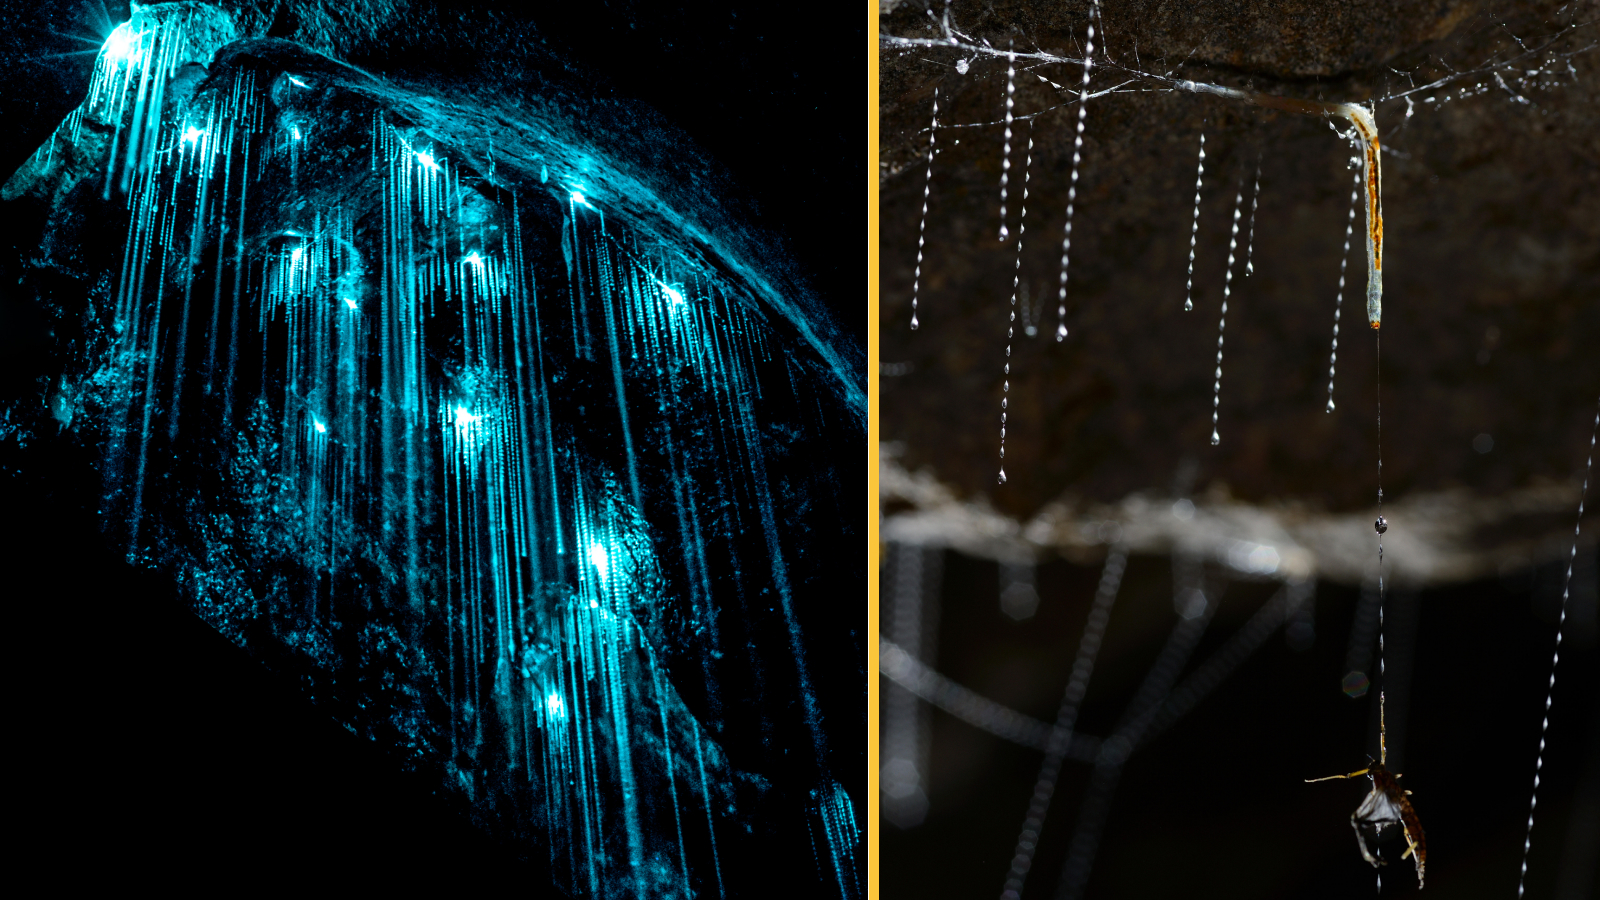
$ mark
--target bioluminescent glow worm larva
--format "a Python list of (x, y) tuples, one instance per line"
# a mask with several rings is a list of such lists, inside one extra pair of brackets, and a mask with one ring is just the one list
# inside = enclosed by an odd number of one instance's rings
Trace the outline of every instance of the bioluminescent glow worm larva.
[(1363, 858), (1377, 868), (1385, 862), (1372, 853), (1362, 826), (1370, 826), (1379, 838), (1385, 826), (1400, 825), (1409, 848), (1400, 858), (1413, 857), (1421, 889), (1424, 880), (1426, 851), (1425, 835), (1418, 816), (1409, 799), (1411, 792), (1401, 788), (1398, 780), (1402, 775), (1386, 770), (1386, 730), (1383, 714), (1384, 697), (1380, 692), (1380, 759), (1366, 768), (1352, 773), (1305, 780), (1309, 782), (1355, 778), (1365, 775), (1372, 779), (1371, 791), (1350, 818)]

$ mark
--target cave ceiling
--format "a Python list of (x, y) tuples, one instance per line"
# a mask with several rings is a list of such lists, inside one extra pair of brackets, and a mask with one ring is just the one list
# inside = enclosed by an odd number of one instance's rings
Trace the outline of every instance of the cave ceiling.
[[(1112, 519), (1145, 535), (1148, 549), (1209, 540), (1206, 529), (1308, 550), (1314, 569), (1348, 581), (1363, 578), (1378, 487), (1378, 341), (1365, 322), (1364, 208), (1352, 204), (1355, 148), (1336, 132), (1348, 123), (1171, 88), (1174, 78), (1292, 99), (1372, 104), (1381, 140), (1383, 237), (1382, 488), (1423, 562), (1399, 573), (1421, 581), (1477, 576), (1516, 561), (1550, 555), (1571, 525), (1600, 376), (1600, 132), (1596, 5), (1539, 2), (1105, 3), (1095, 31), (1096, 63), (1088, 100), (1076, 184), (1064, 343), (1053, 339), (1090, 3), (882, 3), (880, 25), (882, 431), (888, 533), (952, 544), (994, 557), (1096, 546), (1095, 521)], [(997, 483), (1007, 330), (1015, 310), (1003, 483)], [(1003, 169), (1009, 50), (1016, 52), (1010, 169)], [(1212, 441), (1220, 308), (1229, 290), (1215, 447)], [(1336, 298), (1342, 295), (1333, 411), (1326, 411)], [(1174, 497), (1192, 490), (1203, 513), (1180, 522), (1167, 512)], [(1001, 174), (1008, 174), (1010, 240), (998, 240)], [(920, 233), (924, 230), (916, 331), (909, 328)], [(930, 113), (937, 89), (939, 124), (929, 180)], [(1193, 228), (1192, 313), (1183, 310)], [(1197, 219), (1194, 188), (1202, 134), (1205, 154)]]

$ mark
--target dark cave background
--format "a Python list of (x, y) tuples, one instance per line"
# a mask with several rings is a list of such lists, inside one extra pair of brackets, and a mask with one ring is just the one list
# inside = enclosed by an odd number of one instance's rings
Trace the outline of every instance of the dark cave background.
[[(1359, 856), (1348, 820), (1370, 785), (1366, 778), (1306, 785), (1302, 779), (1359, 770), (1377, 746), (1376, 691), (1354, 700), (1339, 691), (1359, 590), (1323, 581), (1316, 586), (1313, 644), (1293, 647), (1280, 629), (1189, 714), (1131, 755), (1115, 793), (1085, 895), (1092, 898), (1191, 897), (1328, 898), (1374, 896), (1374, 871)], [(1565, 565), (1564, 561), (1434, 590), (1391, 592), (1386, 599), (1390, 769), (1402, 772), (1428, 838), (1427, 882), (1420, 895), (1410, 861), (1396, 862), (1404, 844), (1384, 844), (1383, 896), (1514, 897)], [(935, 709), (932, 718), (927, 818), (912, 829), (883, 822), (880, 872), (883, 898), (999, 896), (1042, 757)], [(1001, 575), (995, 562), (944, 552), (936, 669), (986, 697), (1044, 721), (1054, 721), (1101, 568), (1055, 559), (1037, 568), (1038, 613), (1015, 622), (1000, 611)], [(1596, 809), (1600, 807), (1600, 654), (1590, 613), (1586, 628), (1569, 609), (1529, 863), (1528, 897), (1594, 897)], [(1171, 560), (1135, 554), (1130, 561), (1078, 723), (1080, 734), (1110, 734), (1165, 639), (1172, 622)], [(1089, 780), (1090, 766), (1069, 760), (1063, 767), (1023, 896), (1053, 897)], [(1267, 600), (1277, 584), (1230, 582), (1185, 672), (1205, 661)], [(1594, 605), (1596, 554), (1590, 547), (1577, 562), (1575, 602)]]
[[(449, 879), (457, 884), (516, 882), (519, 890), (547, 891), (545, 873), (479, 833), (423, 779), (395, 774), (380, 751), (301, 699), (297, 686), (265, 669), (193, 616), (161, 576), (132, 568), (99, 541), (99, 485), (80, 476), (95, 464), (89, 453), (61, 445), (22, 476), (9, 473), (0, 502), (10, 534), (5, 544), (8, 666), (22, 693), (14, 721), (25, 766), (17, 820), (28, 833), (25, 865), (65, 883), (105, 879), (209, 880), (223, 876), (294, 880), (327, 873), (371, 879)], [(393, 6), (418, 23), (401, 44), (448, 49), (422, 60), (384, 55), (385, 35), (351, 32), (364, 46), (350, 60), (374, 72), (472, 66), (469, 25), (485, 16), (594, 78), (597, 95), (636, 99), (685, 132), (727, 170), (736, 189), (728, 199), (777, 236), (850, 344), (865, 340), (854, 254), (837, 252), (836, 201), (855, 190), (857, 133), (841, 124), (856, 108), (860, 50), (860, 28), (800, 29), (778, 9), (699, 4), (676, 9), (624, 2), (530, 13), (482, 4), (442, 3)], [(80, 100), (87, 86), (97, 43), (127, 9), (74, 2), (14, 3), (0, 4), (0, 63), (9, 75), (0, 95), (0, 122), (8, 139), (0, 150), (0, 169), (13, 171)], [(0, 325), (5, 391), (31, 390), (41, 342), (31, 339), (41, 323), (10, 316)], [(842, 661), (817, 661), (839, 678), (858, 681), (863, 673)], [(281, 4), (272, 30), (292, 31), (299, 25)], [(839, 463), (844, 484), (860, 483), (854, 459)]]
[[(1016, 250), (996, 240), (1007, 60), (954, 47), (880, 45), (882, 433), (894, 463), (934, 499), (886, 495), (882, 513), (944, 560), (932, 668), (984, 697), (1045, 722), (1055, 720), (1106, 550), (1027, 536), (1058, 501), (1080, 518), (1119, 516), (1128, 497), (1168, 504), (1173, 473), (1197, 464), (1198, 482), (1257, 510), (1365, 511), (1374, 498), (1374, 342), (1360, 317), (1365, 258), (1353, 249), (1339, 347), (1338, 414), (1324, 414), (1335, 284), (1350, 187), (1347, 147), (1320, 122), (1171, 91), (1091, 99), (1076, 199), (1065, 346), (1051, 341), (1081, 66), (1016, 61), (1016, 115), (1044, 113), (1012, 137), (1009, 220), (1015, 236), (1026, 140), (1034, 140), (1020, 283), (1045, 305), (1037, 338), (1015, 339), (1003, 486), (996, 485), (1001, 385)], [(1595, 57), (1590, 49), (1568, 81), (1519, 105), (1500, 92), (1433, 106), (1380, 103), (1387, 257), (1383, 327), (1384, 486), (1390, 498), (1458, 488), (1471, 504), (1542, 478), (1572, 486), (1556, 553), (1388, 598), (1391, 626), (1409, 619), (1410, 637), (1390, 632), (1390, 746), (1429, 837), (1426, 896), (1515, 897), (1562, 583), (1600, 379)], [(1296, 652), (1279, 632), (1180, 722), (1129, 757), (1084, 894), (1089, 897), (1373, 897), (1375, 871), (1361, 860), (1348, 822), (1368, 782), (1301, 783), (1304, 778), (1356, 771), (1376, 748), (1376, 693), (1354, 701), (1340, 691), (1359, 590), (1324, 578), (1317, 583), (1314, 645)], [(1362, 102), (1406, 81), (1389, 69), (1441, 74), (1516, 36), (1551, 35), (1555, 21), (1595, 22), (1595, 4), (1539, 0), (1125, 1), (1103, 3), (1097, 47), (1150, 72), (1296, 97)], [(931, 732), (926, 819), (907, 829), (882, 821), (883, 898), (1000, 897), (1042, 756), (924, 705)], [(1567, 621), (1529, 862), (1527, 897), (1600, 897), (1600, 656), (1593, 627)], [(1173, 626), (1170, 556), (1133, 555), (1078, 722), (1084, 734), (1107, 735)], [(974, 44), (1078, 57), (1091, 2), (883, 0), (881, 34), (933, 40), (943, 11)], [(1219, 447), (1208, 442), (1229, 207), (1263, 154), (1253, 280), (1232, 282)], [(1066, 762), (1022, 896), (1054, 897), (1089, 777), (1089, 765)], [(1193, 672), (1277, 587), (1234, 580), (1185, 672)], [(1020, 623), (1002, 613), (1000, 548), (1037, 554), (1038, 614)], [(1199, 133), (1208, 138), (1193, 314), (1182, 311)], [(1593, 611), (1597, 490), (1591, 479), (1572, 603)], [(1556, 532), (1528, 515), (1484, 530), (1477, 554)], [(1383, 894), (1417, 894), (1416, 875), (1386, 847)], [(908, 328), (925, 197), (927, 213), (917, 332)], [(892, 549), (881, 571), (883, 630), (888, 635), (895, 573)], [(930, 106), (938, 87), (939, 124), (930, 195), (926, 195)], [(1562, 266), (1523, 265), (1539, 240), (1564, 249)], [(1397, 718), (1398, 666), (1408, 667), (1409, 710)], [(1494, 434), (1493, 455), (1471, 447), (1478, 432)], [(955, 535), (970, 520), (994, 533)], [(1095, 90), (1116, 82), (1097, 66)]]

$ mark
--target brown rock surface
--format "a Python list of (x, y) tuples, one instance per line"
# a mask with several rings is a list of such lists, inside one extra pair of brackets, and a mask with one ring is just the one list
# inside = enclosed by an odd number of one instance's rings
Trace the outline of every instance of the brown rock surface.
[[(948, 9), (962, 45), (990, 45), (999, 55), (955, 46), (897, 46), (892, 38), (939, 39), (942, 5), (905, 1), (881, 16), (882, 429), (906, 471), (927, 470), (964, 502), (978, 501), (1022, 522), (1062, 497), (1109, 503), (1141, 490), (1164, 494), (1183, 458), (1199, 462), (1197, 488), (1224, 486), (1234, 500), (1340, 513), (1370, 508), (1377, 486), (1376, 341), (1363, 320), (1364, 259), (1359, 218), (1344, 292), (1334, 413), (1326, 414), (1329, 352), (1351, 182), (1350, 145), (1321, 120), (1173, 90), (1127, 74), (1131, 69), (1293, 97), (1375, 103), (1384, 148), (1385, 308), (1382, 348), (1384, 488), (1389, 499), (1444, 492), (1489, 498), (1572, 478), (1588, 439), (1600, 377), (1600, 131), (1597, 5), (1518, 2), (1494, 11), (1475, 3), (1108, 3), (1098, 35), (1094, 91), (1127, 82), (1124, 92), (1090, 99), (1074, 222), (1066, 343), (1052, 340), (1081, 65), (1018, 60), (1009, 223), (1016, 234), (1028, 140), (1033, 142), (1020, 270), (1014, 244), (997, 241), (1007, 46), (1078, 60), (1089, 4), (955, 3)], [(1220, 446), (1209, 444), (1216, 343), (1234, 198), (1242, 183), (1244, 198), (1220, 389)], [(941, 98), (916, 331), (908, 330), (933, 90)], [(1009, 483), (997, 486), (1002, 369), (1013, 271), (1020, 283), (1005, 465)], [(1194, 312), (1183, 312), (1196, 157), (1201, 132), (1207, 153), (1194, 276)], [(1261, 159), (1252, 276), (1244, 277), (1252, 172)], [(1036, 337), (1023, 333), (1025, 313), (1038, 315)], [(1434, 90), (1401, 93), (1458, 74)]]

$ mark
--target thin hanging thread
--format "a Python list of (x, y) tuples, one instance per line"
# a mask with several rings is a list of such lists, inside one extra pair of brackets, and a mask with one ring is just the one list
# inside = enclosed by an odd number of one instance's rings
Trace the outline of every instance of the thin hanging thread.
[(1200, 136), (1197, 170), (1196, 190), (1186, 288), (1185, 311), (1193, 311), (1192, 294), (1193, 276), (1196, 252), (1198, 225), (1199, 220), (1205, 156), (1205, 136), (1203, 130)]
[(1012, 349), (1016, 322), (1017, 291), (1020, 280), (1020, 268), (1023, 240), (1025, 233), (1026, 206), (1031, 166), (1031, 153), (1033, 146), (1030, 121), (1024, 172), (1024, 183), (1019, 215), (1019, 227), (1016, 245), (1016, 259), (1009, 311), (1008, 329), (1004, 373), (1000, 436), (1000, 454), (1001, 464), (997, 482), (1004, 485), (1007, 481), (1004, 465), (1008, 399)]
[(1069, 272), (1069, 261), (1077, 185), (1086, 120), (1086, 104), (1093, 62), (1095, 29), (1093, 18), (1098, 16), (1098, 1), (1091, 10), (1091, 20), (1087, 29), (1087, 38), (1074, 147), (1064, 228), (1058, 298), (1058, 325), (1055, 335), (1056, 342), (1064, 341), (1068, 333), (1065, 323), (1066, 301)]
[(1255, 167), (1254, 184), (1252, 192), (1252, 201), (1249, 224), (1249, 235), (1247, 243), (1247, 252), (1245, 270), (1245, 277), (1253, 276), (1253, 246), (1256, 217), (1259, 197), (1261, 162), (1261, 155), (1258, 151), (1258, 156)]
[(1215, 376), (1213, 414), (1213, 432), (1211, 436), (1211, 442), (1213, 446), (1220, 444), (1220, 434), (1218, 429), (1220, 410), (1220, 393), (1226, 318), (1230, 296), (1236, 252), (1236, 245), (1242, 211), (1242, 195), (1243, 187), (1242, 177), (1236, 193), (1235, 207), (1233, 212), (1224, 288), (1219, 319), (1219, 327)]
[(1328, 414), (1334, 412), (1335, 406), (1333, 398), (1343, 293), (1346, 283), (1346, 275), (1350, 245), (1352, 237), (1357, 203), (1360, 195), (1361, 173), (1358, 169), (1354, 174), (1350, 206), (1347, 218), (1347, 226), (1341, 258), (1340, 272), (1336, 299), (1329, 373), (1328, 402), (1325, 410)]
[(1542, 766), (1554, 689), (1572, 576), (1581, 530), (1581, 523), (1596, 444), (1596, 437), (1600, 432), (1600, 409), (1597, 409), (1595, 423), (1592, 427), (1589, 450), (1574, 532), (1574, 539), (1564, 583), (1561, 608), (1553, 653), (1550, 678), (1540, 733), (1526, 835), (1523, 850), (1517, 895), (1519, 899), (1524, 895), (1533, 826)]
[(1006, 94), (1004, 120), (1005, 124), (1001, 179), (1000, 184), (1000, 220), (998, 238), (1002, 243), (1009, 239), (1009, 231), (1006, 223), (1007, 217), (1007, 196), (1009, 172), (1011, 166), (1010, 155), (1012, 138), (1015, 83), (1015, 56), (1008, 43), (1008, 64)]
[(913, 293), (911, 309), (910, 329), (915, 330), (919, 329), (918, 310), (918, 297), (920, 282), (920, 276), (924, 255), (926, 221), (931, 189), (931, 173), (935, 152), (938, 112), (938, 89), (936, 85), (933, 96), (932, 122), (930, 129), (927, 169), (919, 230), (917, 258), (914, 276)]
[[(1379, 514), (1375, 524), (1378, 540), (1378, 667), (1380, 707), (1380, 761), (1386, 762), (1386, 740), (1382, 709), (1386, 685), (1384, 620), (1385, 590), (1383, 575), (1383, 535), (1387, 529), (1387, 524), (1382, 514), (1383, 494), (1382, 486), (1381, 409), (1381, 331), (1375, 331), (1375, 348), (1377, 399), (1377, 444), (1378, 482), (1377, 497)], [(1382, 879), (1381, 871), (1376, 874), (1377, 891), (1381, 894)]]
[(1084, 699), (1126, 565), (1127, 551), (1122, 544), (1113, 544), (1108, 553), (1097, 592), (1081, 638), (1067, 687), (1064, 692), (1054, 729), (1050, 733), (1044, 757), (1000, 900), (1019, 900), (1027, 876), (1030, 870), (1062, 765), (1070, 748), (1080, 705)]
[(1380, 690), (1387, 685), (1383, 680), (1385, 673), (1384, 644), (1384, 612), (1385, 588), (1383, 574), (1383, 535), (1387, 530), (1387, 524), (1382, 513), (1383, 505), (1382, 473), (1383, 468), (1381, 434), (1382, 424), (1381, 397), (1381, 332), (1375, 332), (1376, 359), (1377, 411), (1377, 487), (1378, 517), (1375, 528), (1378, 535), (1378, 627), (1379, 647), (1378, 672), (1380, 679)]

